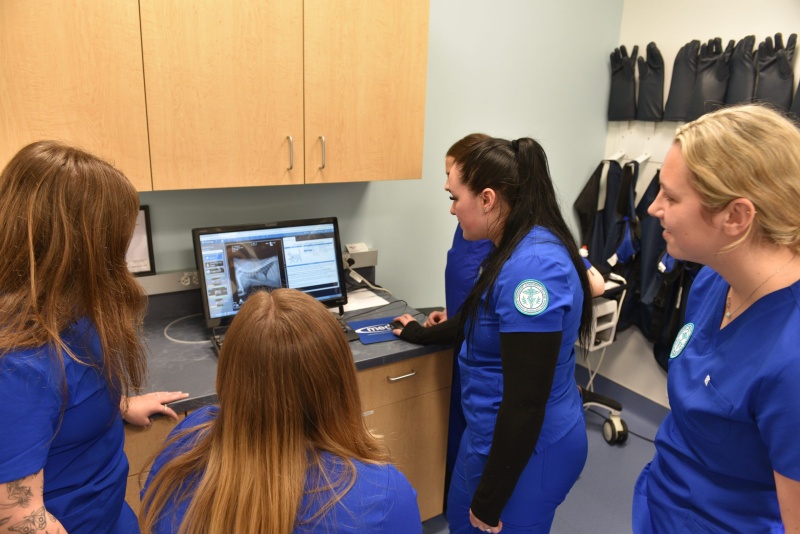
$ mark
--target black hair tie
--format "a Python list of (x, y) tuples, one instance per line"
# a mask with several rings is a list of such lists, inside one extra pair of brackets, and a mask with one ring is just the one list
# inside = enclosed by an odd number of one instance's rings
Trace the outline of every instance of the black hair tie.
[(511, 145), (515, 153), (518, 153), (519, 147), (519, 141), (515, 139), (511, 141)]

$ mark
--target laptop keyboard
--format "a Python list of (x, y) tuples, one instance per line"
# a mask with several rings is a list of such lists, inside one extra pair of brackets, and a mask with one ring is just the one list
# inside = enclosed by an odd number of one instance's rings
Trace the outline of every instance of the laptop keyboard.
[(337, 316), (337, 320), (342, 328), (342, 331), (346, 338), (348, 342), (358, 340), (359, 338), (358, 334), (349, 325), (343, 317)]
[[(358, 334), (349, 325), (344, 318), (336, 316), (337, 320), (342, 330), (342, 332), (348, 342), (358, 340), (359, 338)], [(226, 333), (227, 332), (223, 332), (218, 334), (212, 334), (211, 337), (212, 345), (217, 355), (222, 348)]]

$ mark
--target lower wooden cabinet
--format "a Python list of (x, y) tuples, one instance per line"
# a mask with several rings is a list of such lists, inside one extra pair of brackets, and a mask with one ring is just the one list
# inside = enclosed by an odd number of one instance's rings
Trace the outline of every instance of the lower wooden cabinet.
[(423, 521), (442, 513), (443, 509), (445, 471), (450, 389), (452, 376), (452, 351), (445, 351), (361, 371), (358, 376), (365, 422), (374, 433), (383, 437), (390, 452), (392, 461), (405, 475), (417, 492), (417, 499)]

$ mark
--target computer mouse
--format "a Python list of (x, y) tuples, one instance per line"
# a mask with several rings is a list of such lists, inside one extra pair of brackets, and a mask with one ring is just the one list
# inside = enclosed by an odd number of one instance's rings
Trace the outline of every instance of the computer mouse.
[(398, 329), (402, 330), (404, 327), (403, 323), (397, 320), (395, 320), (390, 323), (390, 325), (394, 331), (394, 329)]

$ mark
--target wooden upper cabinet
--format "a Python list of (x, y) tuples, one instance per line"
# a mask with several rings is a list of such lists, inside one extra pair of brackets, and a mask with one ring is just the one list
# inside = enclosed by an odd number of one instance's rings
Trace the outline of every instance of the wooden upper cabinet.
[(0, 0), (0, 167), (27, 143), (48, 138), (79, 146), (115, 164), (141, 191), (406, 179), (421, 178), (424, 128), (429, 0), (244, 0), (236, 3), (217, 0), (99, 0), (77, 4), (60, 0)]
[(303, 3), (299, 0), (267, 0), (232, 2), (213, 0), (141, 0), (141, 29), (154, 190), (296, 184), (304, 182), (303, 90)]
[(62, 0), (0, 0), (0, 169), (22, 146), (37, 140), (52, 139), (78, 146), (107, 160), (123, 172), (139, 190), (152, 190), (150, 172), (138, 8), (138, 0), (116, 0), (81, 2), (79, 6)]
[[(347, 0), (305, 0), (304, 21), (306, 170), (306, 183), (353, 182), (421, 178), (422, 170), (428, 40), (429, 0), (381, 1)], [(325, 166), (322, 170), (323, 149), (321, 137), (325, 139)]]

